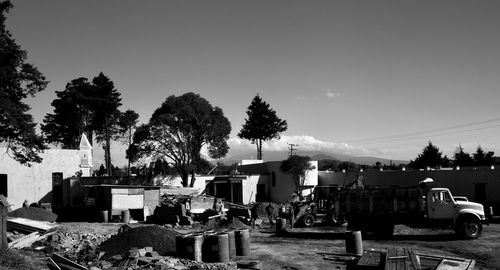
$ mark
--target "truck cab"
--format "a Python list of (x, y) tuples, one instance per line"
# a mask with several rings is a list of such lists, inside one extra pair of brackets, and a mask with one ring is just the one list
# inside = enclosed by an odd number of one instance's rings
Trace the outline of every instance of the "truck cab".
[(468, 238), (476, 238), (480, 235), (482, 228), (482, 224), (486, 222), (483, 205), (474, 202), (455, 200), (448, 188), (431, 188), (427, 194), (427, 216), (429, 220), (442, 223), (448, 223), (454, 228), (456, 232)]

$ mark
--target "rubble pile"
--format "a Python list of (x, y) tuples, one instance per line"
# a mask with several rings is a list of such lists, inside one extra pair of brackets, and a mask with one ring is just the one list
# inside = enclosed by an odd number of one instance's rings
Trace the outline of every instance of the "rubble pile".
[(57, 218), (56, 214), (44, 209), (36, 207), (23, 207), (8, 213), (9, 218), (10, 217), (16, 217), (29, 219), (34, 220), (42, 221), (55, 222)]
[(211, 219), (206, 222), (202, 227), (208, 230), (215, 230), (226, 229), (230, 228), (233, 229), (243, 229), (251, 227), (247, 225), (241, 221), (237, 218), (231, 218), (229, 219)]
[(152, 247), (154, 251), (158, 252), (161, 255), (163, 255), (175, 253), (175, 237), (180, 234), (173, 230), (163, 227), (154, 225), (152, 226), (145, 226), (133, 228), (130, 228), (122, 232), (112, 236), (106, 241), (99, 246), (99, 250), (105, 252), (103, 256), (104, 258), (108, 258), (118, 254), (123, 256), (126, 255), (129, 250), (133, 248), (137, 248)]

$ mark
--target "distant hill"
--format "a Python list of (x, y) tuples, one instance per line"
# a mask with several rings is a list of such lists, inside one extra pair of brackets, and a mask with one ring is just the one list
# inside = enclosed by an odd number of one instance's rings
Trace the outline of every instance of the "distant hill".
[[(389, 165), (391, 161), (390, 159), (374, 157), (362, 156), (352, 156), (344, 154), (330, 153), (319, 151), (299, 151), (297, 154), (304, 156), (310, 156), (313, 160), (317, 160), (332, 159), (343, 161), (350, 161), (362, 165), (374, 165), (377, 161), (384, 165)], [(255, 151), (251, 152), (239, 153), (234, 153), (230, 156), (228, 156), (221, 161), (227, 165), (239, 162), (245, 159), (255, 159), (256, 155)], [(289, 152), (285, 151), (263, 151), (263, 157), (264, 161), (282, 161), (288, 157)], [(407, 160), (392, 160), (392, 165), (393, 164), (397, 165), (402, 164), (407, 164), (410, 162)]]

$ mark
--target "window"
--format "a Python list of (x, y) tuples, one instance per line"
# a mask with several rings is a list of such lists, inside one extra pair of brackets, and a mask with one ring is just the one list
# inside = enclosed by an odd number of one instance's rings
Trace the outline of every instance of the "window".
[(5, 174), (0, 174), (0, 194), (5, 195), (3, 196), (8, 197), (8, 190), (7, 175)]
[(275, 172), (272, 172), (272, 179), (271, 179), (272, 181), (272, 185), (273, 187), (276, 186), (276, 176)]

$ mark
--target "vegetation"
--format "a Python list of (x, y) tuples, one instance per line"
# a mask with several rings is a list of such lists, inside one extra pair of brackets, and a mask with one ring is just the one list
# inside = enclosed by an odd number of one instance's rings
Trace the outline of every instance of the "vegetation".
[(293, 179), (297, 195), (302, 199), (302, 191), (304, 188), (306, 178), (309, 171), (316, 168), (310, 163), (311, 159), (309, 156), (290, 155), (289, 158), (283, 161), (280, 166), (280, 170), (286, 173), (291, 174)]
[[(209, 157), (217, 159), (225, 156), (229, 148), (226, 141), (229, 137), (231, 126), (229, 121), (224, 115), (222, 109), (212, 106), (208, 101), (197, 94), (187, 93), (180, 96), (169, 96), (166, 100), (153, 114), (148, 124), (139, 126), (133, 137), (133, 142), (128, 151), (129, 156), (134, 160), (144, 157), (148, 157), (154, 160), (161, 159), (169, 160), (181, 177), (183, 186), (193, 186), (195, 181), (194, 174), (202, 162), (201, 151), (203, 147), (207, 147)], [(189, 183), (189, 173), (193, 175)]]
[[(134, 111), (129, 109), (120, 115), (118, 123), (118, 134), (123, 144), (127, 145), (128, 149), (132, 143), (133, 135), (136, 129), (138, 121), (139, 115)], [(127, 175), (130, 176), (130, 165), (131, 163), (130, 158), (127, 153), (127, 158), (128, 162), (127, 167)]]
[(31, 162), (41, 162), (41, 158), (38, 154), (46, 148), (41, 137), (35, 131), (35, 125), (32, 115), (28, 113), (30, 107), (22, 101), (29, 96), (33, 96), (37, 93), (45, 89), (48, 82), (42, 74), (35, 66), (26, 62), (28, 53), (19, 46), (5, 26), (6, 15), (13, 6), (10, 1), (2, 1), (0, 4), (0, 116), (0, 143), (4, 143), (7, 147), (7, 153), (12, 156), (14, 160), (29, 166)]
[(475, 153), (473, 155), (474, 161), (474, 165), (479, 166), (489, 166), (493, 164), (494, 162), (494, 152), (490, 151), (486, 152), (483, 150), (481, 146), (478, 146)]
[(106, 76), (101, 72), (98, 76), (94, 77), (91, 84), (87, 78), (81, 77), (73, 80), (67, 84), (65, 90), (61, 91), (56, 91), (57, 97), (52, 103), (55, 111), (46, 115), (41, 129), (47, 141), (56, 144), (61, 144), (63, 148), (70, 149), (78, 149), (80, 139), (82, 132), (86, 133), (91, 143), (93, 142), (93, 134), (95, 133), (97, 142), (101, 143), (105, 151), (105, 166), (107, 174), (112, 176), (111, 154), (111, 141), (118, 136), (121, 131), (118, 124), (120, 124), (121, 114), (118, 108), (121, 104), (120, 94), (114, 87), (114, 83)]
[(245, 123), (238, 134), (238, 137), (249, 140), (257, 146), (257, 159), (262, 159), (262, 142), (273, 139), (280, 139), (280, 133), (286, 131), (288, 127), (286, 121), (279, 118), (269, 104), (262, 100), (259, 95), (256, 95), (248, 108), (247, 113), (248, 117), (245, 119)]
[(410, 161), (409, 166), (415, 169), (425, 169), (426, 167), (435, 168), (445, 167), (450, 165), (450, 161), (446, 155), (443, 157), (438, 147), (434, 146), (430, 140), (428, 144), (423, 150), (422, 153), (417, 156), (414, 160)]
[(120, 93), (115, 89), (114, 84), (110, 79), (101, 72), (99, 75), (92, 80), (94, 98), (94, 102), (92, 105), (94, 114), (92, 120), (92, 125), (96, 133), (96, 140), (103, 145), (103, 147), (105, 154), (105, 164), (108, 175), (112, 176), (111, 151), (111, 139), (119, 134), (118, 126), (118, 122), (121, 113), (118, 109), (121, 103)]
[(42, 123), (41, 129), (48, 142), (60, 145), (65, 149), (78, 149), (81, 133), (86, 132), (91, 143), (93, 131), (91, 123), (92, 114), (91, 103), (91, 85), (86, 78), (81, 77), (70, 81), (66, 86), (64, 91), (56, 91), (57, 98), (51, 103), (54, 108), (54, 112), (46, 115)]
[(458, 166), (463, 167), (472, 166), (474, 163), (474, 161), (472, 157), (468, 153), (464, 152), (464, 150), (461, 145), (459, 145), (456, 150), (454, 154), (454, 158), (453, 163), (452, 161), (453, 166)]

